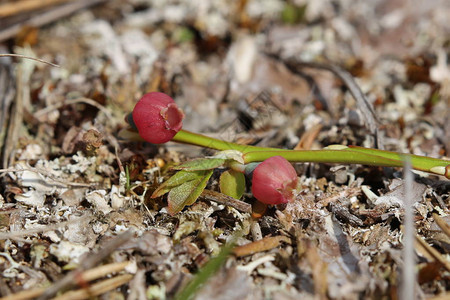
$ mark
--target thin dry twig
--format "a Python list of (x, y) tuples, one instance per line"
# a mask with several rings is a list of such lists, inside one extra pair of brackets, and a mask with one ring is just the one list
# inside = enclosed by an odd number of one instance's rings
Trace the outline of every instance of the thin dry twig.
[(12, 38), (17, 35), (24, 26), (36, 27), (40, 27), (44, 25), (70, 15), (75, 12), (81, 9), (105, 2), (107, 0), (79, 0), (58, 6), (47, 11), (43, 13), (37, 15), (30, 18), (25, 22), (19, 24), (15, 24), (10, 26), (5, 26), (0, 32), (0, 41), (3, 41)]
[(37, 9), (41, 9), (45, 7), (65, 2), (72, 1), (74, 0), (24, 0), (18, 1), (10, 2), (0, 5), (0, 17), (6, 17)]
[[(15, 97), (16, 91), (14, 82), (16, 81), (12, 66), (6, 59), (0, 62), (0, 112), (0, 149), (3, 149), (3, 147), (6, 142), (7, 137), (6, 135), (8, 127), (7, 125), (10, 117), (10, 108), (13, 104), (13, 100)], [(0, 153), (0, 160), (2, 156)]]
[(436, 223), (443, 231), (449, 238), (450, 236), (450, 227), (437, 213), (433, 213), (432, 216)]
[[(42, 300), (51, 298), (59, 291), (73, 285), (79, 277), (83, 271), (91, 268), (102, 261), (107, 257), (114, 251), (119, 247), (132, 238), (134, 234), (134, 230), (130, 229), (109, 241), (97, 252), (87, 256), (86, 260), (84, 260), (78, 269), (72, 271), (56, 282), (41, 295), (38, 299)], [(132, 276), (131, 275), (127, 275), (128, 280), (130, 280)]]
[[(32, 60), (46, 64), (56, 67), (60, 68), (60, 66), (56, 64), (54, 64), (50, 62), (37, 58), (32, 57), (24, 55), (16, 54), (0, 54), (0, 57), (14, 57), (28, 59)], [(1, 12), (1, 7), (0, 10)]]
[(416, 236), (416, 240), (419, 245), (430, 255), (437, 261), (443, 265), (447, 271), (450, 271), (450, 264), (437, 250), (432, 247), (421, 237), (417, 235)]
[(360, 195), (361, 193), (361, 189), (360, 187), (357, 187), (353, 188), (348, 188), (338, 193), (320, 200), (317, 203), (318, 207), (325, 207), (329, 204), (333, 202), (337, 201), (342, 198), (349, 198)]
[(378, 126), (379, 122), (375, 112), (371, 104), (367, 99), (359, 86), (350, 73), (338, 66), (330, 64), (326, 64), (310, 62), (306, 62), (282, 59), (277, 55), (269, 53), (267, 55), (281, 62), (290, 70), (294, 72), (298, 72), (298, 68), (310, 68), (321, 69), (329, 71), (342, 80), (356, 101), (357, 105), (363, 116), (367, 127), (371, 133), (376, 137), (376, 146), (380, 149), (384, 148), (381, 137), (378, 132)]
[(81, 97), (81, 98), (66, 100), (60, 103), (55, 104), (50, 106), (48, 106), (34, 113), (34, 117), (38, 118), (43, 115), (50, 113), (50, 112), (58, 109), (66, 105), (68, 105), (80, 103), (84, 103), (95, 107), (102, 111), (107, 116), (108, 120), (112, 120), (113, 118), (110, 111), (106, 108), (94, 100), (92, 99)]
[(310, 150), (313, 143), (317, 137), (321, 130), (323, 126), (322, 124), (317, 124), (313, 126), (312, 127), (312, 128), (304, 133), (301, 137), (300, 140), (294, 148), (293, 150)]
[(97, 267), (86, 271), (80, 275), (83, 280), (88, 281), (96, 280), (97, 279), (107, 275), (113, 273), (119, 272), (125, 269), (131, 262), (129, 261), (124, 261), (126, 262), (121, 262), (108, 264)]
[(222, 204), (232, 207), (240, 211), (248, 213), (251, 213), (251, 205), (247, 203), (233, 198), (224, 194), (216, 192), (211, 190), (205, 189), (202, 193), (200, 197), (200, 199), (204, 199), (209, 201), (213, 201)]
[[(113, 263), (97, 267), (86, 271), (80, 274), (79, 281), (83, 280), (89, 282), (100, 278), (110, 274), (119, 272), (125, 269), (131, 262), (127, 261), (125, 262)], [(26, 290), (0, 298), (0, 300), (22, 300), (33, 299), (40, 296), (45, 292), (46, 288), (42, 287), (34, 288), (35, 289)]]
[(330, 202), (329, 205), (330, 208), (332, 213), (339, 219), (345, 220), (345, 222), (351, 224), (351, 225), (356, 227), (360, 227), (364, 225), (364, 223), (360, 218), (356, 216), (351, 213), (350, 212), (347, 207), (343, 206), (338, 202)]
[(33, 299), (37, 297), (42, 294), (45, 290), (47, 288), (40, 287), (42, 288), (36, 288), (19, 292), (17, 293), (11, 294), (4, 297), (0, 298), (0, 300), (24, 300)]
[(291, 240), (285, 236), (275, 236), (273, 237), (267, 237), (257, 241), (237, 247), (233, 249), (233, 253), (238, 257), (246, 256), (260, 252), (266, 251), (277, 247), (283, 242), (291, 244)]
[(124, 274), (108, 279), (102, 281), (93, 285), (88, 289), (73, 291), (68, 292), (58, 297), (52, 298), (55, 300), (75, 300), (88, 299), (94, 296), (98, 296), (114, 289), (130, 281), (134, 276), (130, 274)]
[(12, 105), (11, 116), (9, 122), (5, 141), (2, 166), (6, 168), (7, 167), (12, 164), (13, 156), (12, 154), (16, 145), (19, 135), (20, 125), (22, 124), (23, 116), (23, 90), (25, 83), (22, 74), (24, 74), (20, 65), (17, 70), (16, 85), (16, 89), (17, 91), (15, 100)]

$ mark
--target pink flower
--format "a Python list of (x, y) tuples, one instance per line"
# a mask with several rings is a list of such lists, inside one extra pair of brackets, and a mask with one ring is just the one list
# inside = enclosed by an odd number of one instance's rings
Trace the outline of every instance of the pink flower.
[(152, 92), (144, 95), (137, 103), (132, 113), (132, 117), (135, 124), (141, 137), (150, 143), (159, 144), (164, 143), (171, 140), (176, 133), (182, 128), (182, 120), (184, 116), (183, 112), (178, 107), (172, 98), (163, 93), (157, 92)]
[(296, 188), (298, 178), (295, 170), (291, 164), (284, 158), (280, 156), (274, 156), (265, 160), (254, 169), (252, 180), (252, 192), (255, 198), (261, 202), (267, 204), (275, 205), (278, 204), (287, 203), (294, 198), (293, 190)]

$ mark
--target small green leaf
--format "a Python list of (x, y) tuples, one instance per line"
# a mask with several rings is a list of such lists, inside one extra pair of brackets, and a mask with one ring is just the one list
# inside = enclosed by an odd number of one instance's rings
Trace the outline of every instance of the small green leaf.
[(281, 18), (284, 23), (293, 25), (298, 23), (302, 21), (304, 18), (307, 7), (306, 5), (298, 6), (290, 4), (286, 4), (283, 9), (281, 13)]
[(173, 188), (181, 185), (187, 182), (200, 178), (204, 175), (203, 172), (194, 172), (180, 171), (176, 173), (166, 181), (159, 186), (154, 192), (151, 197), (154, 198), (159, 197), (165, 194), (171, 190)]
[(234, 247), (236, 239), (242, 236), (242, 232), (239, 232), (233, 236), (231, 242), (223, 246), (217, 256), (210, 259), (198, 272), (182, 290), (175, 296), (175, 300), (187, 300), (194, 299), (195, 295), (201, 286), (204, 286), (206, 282), (216, 274), (226, 262)]
[(201, 194), (205, 188), (209, 179), (214, 171), (212, 170), (203, 171), (197, 173), (202, 173), (203, 175), (191, 181), (186, 182), (178, 186), (171, 189), (168, 195), (168, 209), (170, 214), (173, 215), (177, 213), (183, 209), (186, 205), (190, 205), (194, 203)]
[(196, 159), (188, 161), (184, 163), (173, 168), (174, 169), (178, 170), (191, 171), (210, 170), (223, 166), (226, 160), (227, 159), (219, 158), (199, 158), (201, 159)]
[(245, 177), (243, 173), (238, 172), (234, 170), (228, 170), (223, 172), (220, 178), (220, 192), (236, 199), (240, 199), (245, 191)]

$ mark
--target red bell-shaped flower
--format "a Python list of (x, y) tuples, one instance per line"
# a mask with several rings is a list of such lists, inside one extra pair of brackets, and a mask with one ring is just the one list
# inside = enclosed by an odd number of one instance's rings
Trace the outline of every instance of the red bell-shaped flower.
[(295, 170), (291, 164), (284, 158), (280, 156), (274, 156), (265, 160), (254, 169), (252, 180), (252, 193), (256, 199), (263, 203), (273, 205), (287, 203), (295, 197), (294, 193), (293, 193), (296, 187), (298, 178)]
[(157, 92), (152, 92), (146, 94), (139, 100), (134, 109), (132, 115), (134, 123), (138, 130), (140, 136), (147, 141), (151, 143), (158, 144), (164, 143), (170, 141), (174, 136), (182, 127), (182, 120), (184, 116), (183, 112), (178, 107), (172, 98), (163, 93)]

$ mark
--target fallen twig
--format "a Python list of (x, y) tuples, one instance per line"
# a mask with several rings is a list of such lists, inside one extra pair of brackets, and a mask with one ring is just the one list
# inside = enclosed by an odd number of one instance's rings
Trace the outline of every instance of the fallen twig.
[(78, 1), (72, 1), (66, 4), (61, 5), (51, 9), (43, 13), (33, 16), (26, 21), (21, 23), (3, 27), (0, 31), (0, 41), (3, 41), (12, 38), (17, 35), (24, 26), (36, 27), (40, 27), (44, 25), (52, 22), (67, 16), (81, 9), (89, 7), (107, 1), (105, 0), (80, 0)]
[(419, 245), (432, 257), (437, 261), (444, 266), (447, 271), (450, 271), (450, 264), (437, 250), (432, 247), (421, 237), (417, 235), (416, 236), (416, 240)]
[[(67, 274), (63, 278), (56, 282), (43, 293), (38, 299), (42, 300), (51, 298), (59, 291), (73, 285), (79, 277), (83, 271), (91, 268), (102, 261), (107, 257), (114, 251), (119, 247), (129, 240), (134, 235), (134, 231), (130, 229), (120, 235), (109, 241), (97, 252), (87, 256), (87, 257), (81, 264), (79, 268)], [(121, 275), (114, 278), (119, 278), (117, 284), (123, 282), (116, 286), (122, 285), (122, 284), (132, 279), (132, 275)], [(105, 286), (104, 285), (100, 286), (94, 285), (92, 287), (92, 291), (102, 290), (102, 292), (96, 295), (103, 293), (108, 290), (103, 291)], [(115, 280), (110, 283), (111, 286), (115, 284)], [(108, 286), (106, 283), (108, 280), (103, 281), (107, 287)], [(72, 299), (71, 297), (66, 299)]]
[(52, 298), (55, 300), (72, 300), (88, 299), (94, 296), (98, 296), (116, 288), (130, 281), (134, 276), (130, 274), (123, 274), (125, 275), (120, 275), (100, 282), (93, 285), (88, 289), (83, 289), (75, 291), (71, 291), (64, 294), (58, 297)]
[(233, 198), (224, 194), (216, 192), (211, 190), (205, 189), (202, 193), (199, 199), (203, 199), (216, 202), (222, 204), (232, 207), (240, 211), (248, 213), (251, 213), (252, 209), (250, 204), (247, 203)]
[(433, 213), (432, 216), (434, 220), (436, 223), (449, 238), (450, 236), (450, 227), (437, 213)]
[(63, 102), (48, 106), (34, 113), (34, 117), (38, 118), (43, 115), (60, 108), (66, 105), (68, 105), (80, 103), (84, 103), (95, 107), (102, 111), (107, 116), (108, 120), (112, 120), (113, 118), (109, 110), (94, 100), (87, 98), (81, 97), (83, 98), (80, 98), (68, 100), (63, 101)]
[(270, 250), (279, 246), (283, 242), (291, 244), (291, 242), (289, 238), (285, 236), (276, 236), (272, 237), (267, 237), (257, 241), (237, 247), (233, 249), (233, 253), (238, 257), (245, 256), (265, 251)]
[[(123, 270), (131, 262), (127, 261), (126, 262), (114, 263), (109, 264), (97, 267), (86, 271), (79, 275), (78, 280), (90, 281), (95, 280), (110, 274), (119, 272)], [(26, 290), (0, 298), (0, 300), (22, 300), (33, 299), (42, 295), (46, 290), (45, 286), (37, 288)], [(69, 292), (61, 296), (62, 297), (66, 295), (71, 296), (73, 292)], [(95, 292), (94, 286), (89, 290)], [(78, 293), (81, 291), (75, 291)]]
[(326, 64), (311, 62), (306, 62), (282, 59), (277, 55), (269, 53), (268, 56), (280, 61), (289, 69), (294, 72), (298, 72), (298, 68), (302, 68), (306, 67), (325, 70), (329, 71), (342, 80), (356, 101), (357, 105), (363, 116), (368, 129), (376, 138), (376, 145), (378, 149), (384, 149), (382, 140), (378, 132), (378, 121), (374, 110), (371, 104), (367, 99), (359, 86), (350, 73), (338, 66), (330, 64)]

